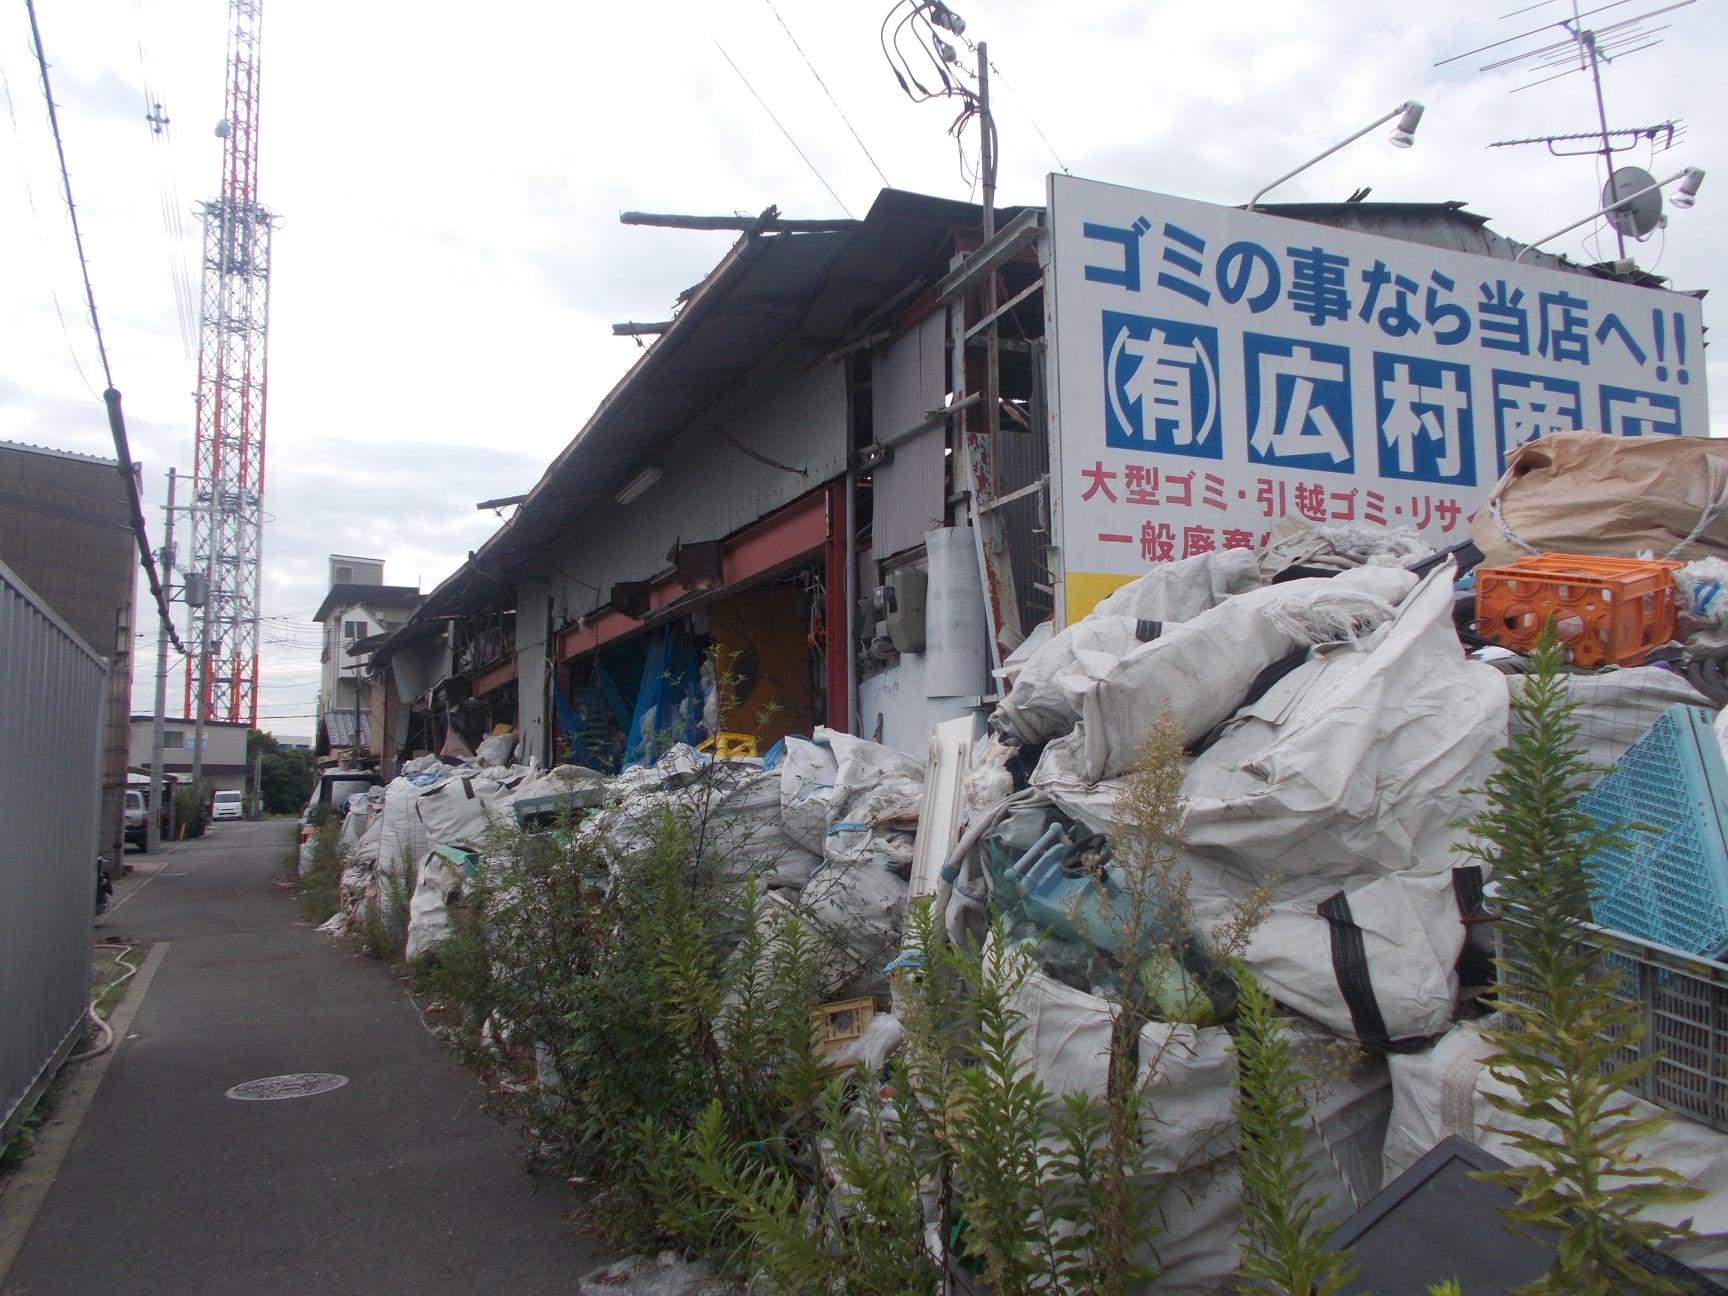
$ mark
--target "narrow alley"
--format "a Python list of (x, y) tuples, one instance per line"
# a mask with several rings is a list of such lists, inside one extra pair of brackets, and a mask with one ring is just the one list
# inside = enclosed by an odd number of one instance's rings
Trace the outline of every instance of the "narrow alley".
[[(601, 1243), (567, 1221), (573, 1202), (563, 1184), (526, 1175), (518, 1138), (485, 1111), (483, 1090), (425, 1028), (399, 982), (386, 970), (298, 923), (296, 895), (278, 885), (289, 827), (279, 822), (216, 824), (206, 838), (131, 859), (141, 866), (95, 932), (132, 943), (139, 966), (126, 1031), (32, 1220), (31, 1163), (0, 1197), (0, 1292), (7, 1296), (95, 1293), (453, 1293), (489, 1288), (525, 1294), (574, 1291), (577, 1277), (604, 1261)], [(346, 1084), (306, 1098), (243, 1102), (224, 1095), (247, 1081), (315, 1073), (344, 1077)], [(75, 1100), (56, 1113), (60, 1133), (80, 1116)], [(38, 1146), (37, 1162), (54, 1141), (52, 1126)]]

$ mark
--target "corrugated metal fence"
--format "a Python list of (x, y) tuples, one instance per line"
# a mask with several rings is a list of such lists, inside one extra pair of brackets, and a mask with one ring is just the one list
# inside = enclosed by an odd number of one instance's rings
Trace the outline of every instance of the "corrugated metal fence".
[(87, 1006), (101, 797), (101, 758), (107, 664), (4, 565), (0, 563), (0, 1135), (7, 1130), (37, 1086), (69, 1050)]

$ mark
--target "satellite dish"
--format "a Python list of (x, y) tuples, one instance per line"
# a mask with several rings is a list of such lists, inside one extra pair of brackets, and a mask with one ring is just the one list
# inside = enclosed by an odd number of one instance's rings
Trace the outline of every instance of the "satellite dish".
[(1641, 168), (1629, 166), (1615, 169), (1604, 188), (1602, 200), (1604, 208), (1635, 194), (1639, 194), (1631, 202), (1606, 212), (1607, 219), (1619, 233), (1643, 239), (1657, 228), (1662, 215), (1662, 201), (1655, 177)]

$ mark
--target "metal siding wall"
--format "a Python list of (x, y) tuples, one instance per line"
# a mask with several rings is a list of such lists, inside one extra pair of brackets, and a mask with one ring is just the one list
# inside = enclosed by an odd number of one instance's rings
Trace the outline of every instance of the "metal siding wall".
[(0, 1023), (0, 1129), (10, 1122), (17, 1107), (78, 1027), (86, 1008), (89, 985), (107, 666), (4, 565), (0, 566), (0, 762), (0, 819), (6, 826), (0, 846)]
[[(575, 618), (608, 599), (612, 585), (618, 581), (645, 580), (669, 567), (665, 554), (673, 541), (699, 542), (720, 539), (760, 519), (845, 472), (847, 452), (846, 396), (843, 365), (831, 362), (786, 384), (714, 427), (704, 426), (680, 436), (664, 459), (665, 477), (628, 507), (604, 501), (570, 534), (560, 539), (541, 575), (554, 586), (557, 615)], [(725, 439), (722, 430), (758, 454), (804, 472), (787, 472), (756, 460)]]
[[(940, 423), (894, 446), (892, 460), (873, 473), (873, 555), (879, 561), (923, 543), (926, 532), (941, 525), (944, 519), (946, 427)], [(918, 326), (894, 341), (878, 358), (873, 368), (872, 389), (873, 437), (878, 442), (891, 442), (922, 422), (927, 411), (943, 406), (947, 387), (945, 369), (946, 317), (940, 310), (923, 319)]]

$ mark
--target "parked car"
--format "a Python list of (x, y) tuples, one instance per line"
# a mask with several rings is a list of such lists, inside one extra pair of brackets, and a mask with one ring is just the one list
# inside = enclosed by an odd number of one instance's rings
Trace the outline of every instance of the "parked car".
[(244, 818), (244, 794), (237, 790), (218, 790), (212, 795), (211, 816), (212, 821), (231, 819), (238, 820)]
[(137, 790), (125, 790), (124, 795), (124, 839), (126, 844), (136, 846), (141, 852), (148, 851), (148, 823), (144, 794)]

